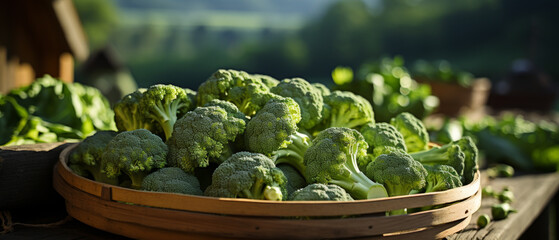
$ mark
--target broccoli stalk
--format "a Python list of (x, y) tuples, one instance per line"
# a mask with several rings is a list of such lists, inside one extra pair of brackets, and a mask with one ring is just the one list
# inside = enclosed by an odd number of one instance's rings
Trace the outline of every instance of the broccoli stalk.
[(306, 170), (306, 166), (304, 164), (304, 154), (310, 145), (310, 139), (307, 135), (302, 133), (297, 132), (289, 136), (290, 145), (289, 143), (286, 147), (273, 152), (272, 157), (276, 165), (281, 163), (285, 163), (290, 165), (297, 169), (299, 173), (304, 174)]
[(414, 160), (421, 162), (423, 164), (431, 165), (440, 164), (448, 165), (454, 168), (459, 175), (462, 176), (464, 172), (464, 168), (465, 154), (461, 149), (456, 143), (450, 143), (439, 147), (435, 147), (428, 150), (410, 153)]
[(195, 92), (191, 90), (171, 85), (165, 85), (157, 84), (159, 85), (154, 85), (147, 89), (140, 100), (140, 108), (145, 114), (145, 119), (150, 119), (158, 123), (164, 131), (165, 139), (168, 140), (171, 136), (173, 131), (173, 127), (178, 118), (182, 117), (186, 112), (190, 110), (195, 106), (194, 99)]
[(244, 189), (236, 196), (241, 198), (258, 199), (264, 199), (276, 201), (281, 201), (283, 197), (282, 191), (280, 187), (267, 185), (263, 178), (258, 178), (250, 188), (251, 189)]
[(388, 195), (383, 185), (375, 182), (368, 178), (364, 173), (359, 170), (357, 163), (357, 158), (366, 155), (366, 150), (368, 146), (363, 137), (358, 131), (347, 128), (328, 128), (317, 135), (312, 144), (307, 150), (304, 157), (304, 162), (306, 166), (306, 175), (309, 182), (329, 184), (335, 184), (343, 188), (348, 192), (356, 199), (366, 199), (383, 197), (387, 197)]

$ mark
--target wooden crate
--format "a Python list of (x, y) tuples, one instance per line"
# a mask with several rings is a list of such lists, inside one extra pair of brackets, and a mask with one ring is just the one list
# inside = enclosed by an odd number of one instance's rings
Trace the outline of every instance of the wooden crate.
[(58, 203), (62, 201), (60, 197), (54, 190), (52, 184), (53, 168), (58, 161), (61, 152), (68, 145), (61, 143), (52, 143), (32, 144), (16, 146), (8, 146), (0, 147), (0, 210), (9, 210), (19, 208), (24, 208), (44, 206)]
[[(207, 239), (300, 239), (355, 238), (360, 237), (390, 239), (407, 238), (436, 239), (445, 237), (466, 227), (471, 219), (471, 215), (480, 207), (481, 197), (479, 172), (472, 183), (462, 187), (440, 192), (376, 199), (341, 202), (331, 201), (287, 201), (283, 202), (243, 199), (217, 198), (169, 193), (150, 192), (130, 189), (95, 182), (74, 174), (67, 166), (67, 157), (75, 145), (65, 149), (60, 156), (60, 160), (56, 167), (53, 182), (55, 188), (66, 200), (66, 207), (69, 214), (80, 221), (93, 227), (132, 238), (145, 239), (182, 239), (186, 238)], [(453, 203), (437, 209), (396, 216), (385, 216), (385, 212), (390, 210), (446, 204)]]

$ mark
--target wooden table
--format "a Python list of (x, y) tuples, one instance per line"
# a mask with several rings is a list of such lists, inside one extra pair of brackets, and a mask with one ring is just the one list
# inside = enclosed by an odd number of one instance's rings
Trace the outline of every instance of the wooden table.
[[(556, 213), (555, 206), (555, 196), (559, 187), (559, 174), (555, 173), (545, 174), (528, 174), (516, 176), (512, 178), (491, 179), (483, 178), (483, 185), (489, 184), (496, 190), (500, 190), (506, 186), (510, 187), (517, 199), (511, 205), (519, 211), (510, 215), (507, 219), (499, 221), (492, 221), (485, 229), (478, 229), (475, 222), (480, 214), (485, 213), (490, 214), (490, 206), (498, 200), (487, 198), (483, 199), (481, 208), (473, 215), (472, 222), (462, 231), (448, 237), (449, 240), (456, 239), (517, 239), (521, 238), (530, 239), (546, 239), (554, 235), (557, 227), (554, 217)], [(48, 228), (42, 228), (21, 226), (15, 226), (13, 231), (7, 234), (0, 235), (0, 239), (7, 240), (32, 239), (54, 239), (58, 240), (89, 239), (126, 239), (126, 238), (92, 228), (73, 219), (59, 226)], [(14, 222), (39, 223), (55, 222), (65, 217), (64, 205), (61, 203), (45, 209), (18, 210), (13, 212)], [(553, 226), (549, 227), (549, 222), (554, 222)]]
[(490, 198), (484, 197), (480, 209), (473, 215), (471, 223), (462, 231), (451, 236), (447, 239), (517, 239), (521, 238), (532, 239), (552, 239), (557, 236), (555, 232), (557, 228), (556, 215), (556, 211), (555, 207), (557, 191), (559, 187), (559, 173), (548, 173), (544, 174), (533, 174), (519, 175), (512, 178), (482, 179), (482, 186), (490, 185), (495, 191), (501, 191), (503, 187), (508, 187), (513, 191), (515, 198), (511, 205), (519, 212), (513, 213), (506, 219), (498, 221), (493, 221), (486, 227), (482, 229), (478, 229), (476, 223), (478, 216), (485, 213), (491, 216), (491, 205), (498, 203), (498, 200)]

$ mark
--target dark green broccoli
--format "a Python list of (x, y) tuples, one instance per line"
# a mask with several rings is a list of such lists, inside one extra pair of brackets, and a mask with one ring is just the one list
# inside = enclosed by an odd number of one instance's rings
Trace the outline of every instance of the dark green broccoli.
[(459, 145), (453, 142), (440, 146), (434, 147), (428, 150), (417, 152), (409, 153), (415, 160), (420, 162), (425, 165), (432, 165), (439, 164), (448, 165), (454, 168), (458, 174), (462, 177), (464, 173), (465, 159), (465, 153), (461, 149)]
[(234, 154), (217, 167), (212, 176), (212, 183), (205, 191), (205, 195), (215, 197), (242, 198), (280, 201), (287, 199), (287, 189), (286, 191), (287, 180), (282, 171), (276, 167), (272, 160), (262, 154), (246, 152), (239, 152)]
[(287, 180), (287, 187), (286, 185), (288, 196), (292, 194), (295, 191), (308, 185), (305, 179), (297, 169), (292, 166), (288, 164), (277, 164), (276, 166), (283, 172)]
[(322, 121), (322, 110), (324, 103), (321, 93), (308, 82), (306, 80), (299, 78), (294, 78), (292, 79), (284, 79), (276, 86), (270, 89), (271, 92), (284, 97), (289, 97), (296, 101), (300, 108), (301, 116), (301, 121), (297, 124), (303, 129), (310, 129)]
[[(93, 180), (104, 183), (116, 185), (118, 184), (118, 177), (114, 176), (110, 177), (103, 171), (101, 161), (102, 163), (102, 156), (108, 143), (117, 135), (117, 132), (111, 131), (99, 131), (94, 134), (84, 139), (72, 152), (69, 157), (70, 167), (78, 165), (81, 170), (86, 172), (93, 177)], [(77, 167), (72, 169), (78, 169)]]
[(354, 200), (344, 189), (337, 185), (328, 185), (319, 183), (315, 183), (309, 185), (294, 192), (289, 196), (289, 200), (294, 201), (352, 201)]
[(182, 169), (174, 167), (165, 167), (167, 168), (162, 168), (146, 176), (143, 180), (141, 187), (142, 190), (161, 192), (166, 192), (186, 194), (195, 195), (203, 195), (198, 179), (194, 175), (184, 172)]
[(191, 110), (196, 106), (195, 101), (196, 92), (189, 89), (186, 89), (171, 85), (156, 84), (150, 87), (143, 93), (140, 102), (140, 108), (146, 119), (150, 119), (154, 122), (157, 122), (163, 130), (165, 135), (165, 140), (168, 140), (171, 136), (173, 131), (173, 127), (177, 120), (187, 112)]
[(425, 192), (431, 192), (448, 190), (454, 188), (462, 186), (461, 178), (460, 176), (453, 167), (446, 165), (424, 165), (425, 169), (426, 169), (428, 174), (426, 180)]
[[(376, 158), (373, 162), (369, 163), (366, 168), (366, 176), (378, 183), (383, 184), (387, 191), (389, 196), (409, 195), (412, 190), (421, 190), (426, 184), (427, 172), (421, 163), (417, 162), (408, 154), (400, 150), (386, 154), (382, 154)], [(390, 211), (390, 215), (407, 214), (407, 209), (401, 209)]]
[(145, 176), (157, 169), (164, 167), (167, 163), (166, 159), (168, 151), (168, 147), (160, 137), (145, 129), (136, 129), (136, 130), (121, 132), (109, 141), (102, 154), (101, 161), (101, 167), (108, 177), (118, 177), (123, 173), (131, 179), (131, 188), (139, 189)]
[(406, 112), (404, 112), (399, 114), (395, 117), (391, 119), (390, 124), (394, 126), (402, 135), (406, 144), (407, 150), (409, 153), (416, 152), (426, 150), (428, 149), (429, 139), (428, 131), (422, 121), (417, 118), (413, 115)]
[(298, 132), (297, 124), (301, 119), (300, 110), (299, 106), (292, 98), (279, 98), (270, 100), (248, 123), (245, 133), (245, 145), (249, 151), (254, 152), (261, 153), (272, 157), (276, 164), (283, 163), (289, 164), (296, 168), (303, 174), (305, 173), (303, 161), (304, 154), (310, 143), (310, 139), (307, 135)]
[(326, 120), (328, 127), (337, 127), (356, 128), (361, 126), (370, 122), (374, 122), (374, 114), (373, 109), (368, 100), (360, 96), (348, 91), (334, 91), (329, 95), (324, 96), (324, 101), (330, 108), (330, 113), (328, 119)]
[(479, 156), (478, 149), (471, 137), (465, 136), (454, 142), (456, 144), (460, 147), (461, 151), (465, 153), (464, 164), (464, 171), (462, 175), (462, 180), (463, 184), (467, 184), (473, 181), (475, 175), (479, 168), (478, 164), (478, 160)]
[(308, 182), (313, 183), (335, 184), (345, 189), (355, 199), (366, 199), (383, 197), (387, 197), (388, 195), (383, 185), (372, 181), (364, 173), (359, 170), (357, 163), (358, 158), (366, 155), (366, 151), (368, 146), (363, 137), (357, 130), (346, 128), (329, 128), (320, 132), (313, 141), (304, 156), (304, 163), (306, 166), (306, 177)]
[(363, 136), (365, 140), (369, 145), (368, 152), (369, 157), (357, 159), (360, 169), (364, 170), (370, 161), (372, 161), (377, 157), (382, 154), (386, 154), (394, 151), (401, 150), (407, 153), (407, 149), (404, 140), (403, 136), (397, 131), (395, 127), (389, 124), (384, 122), (378, 123), (368, 123), (364, 125), (360, 128), (360, 132)]
[(253, 76), (243, 71), (229, 70), (220, 69), (198, 87), (197, 102), (198, 106), (203, 106), (210, 101), (214, 99), (219, 99), (229, 101), (236, 105), (239, 110), (248, 116), (252, 116), (265, 105), (267, 101), (277, 96), (271, 93), (268, 86), (258, 77)]
[(234, 114), (229, 113), (223, 108), (216, 106), (211, 106), (207, 107), (199, 107), (187, 113), (175, 123), (173, 135), (167, 142), (169, 149), (169, 157), (168, 155), (169, 166), (179, 167), (185, 171), (192, 173), (198, 167), (207, 167), (210, 162), (221, 163), (233, 153), (230, 145), (239, 135), (243, 134), (245, 127), (245, 120), (237, 118)]

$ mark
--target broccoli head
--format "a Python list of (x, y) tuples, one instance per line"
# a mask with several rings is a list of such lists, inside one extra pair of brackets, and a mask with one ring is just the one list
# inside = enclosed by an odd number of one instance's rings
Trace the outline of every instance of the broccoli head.
[(457, 144), (464, 153), (464, 170), (462, 180), (463, 184), (467, 184), (474, 180), (473, 179), (475, 174), (479, 170), (478, 163), (478, 149), (471, 137), (467, 136), (453, 142)]
[(115, 113), (115, 120), (116, 126), (119, 131), (129, 131), (137, 129), (146, 129), (151, 131), (155, 133), (162, 132), (161, 128), (153, 124), (151, 119), (146, 119), (142, 113), (140, 109), (140, 100), (147, 89), (141, 88), (133, 92), (124, 96), (114, 105), (113, 109)]
[(286, 188), (287, 180), (283, 173), (280, 169), (276, 168), (274, 162), (263, 154), (246, 152), (239, 152), (234, 154), (217, 167), (212, 176), (212, 183), (205, 191), (205, 195), (215, 197), (242, 198), (280, 201), (287, 199), (287, 192)]
[(364, 173), (359, 170), (357, 163), (358, 158), (366, 155), (368, 145), (361, 134), (357, 130), (346, 128), (329, 128), (320, 132), (312, 141), (311, 145), (307, 150), (304, 156), (304, 163), (306, 167), (306, 171), (305, 175), (308, 182), (312, 183), (335, 184), (345, 189), (355, 199), (366, 199), (382, 197), (387, 197), (388, 195), (383, 185), (372, 181)]
[(187, 112), (191, 110), (195, 107), (195, 99), (196, 93), (190, 89), (186, 89), (171, 85), (156, 84), (150, 87), (143, 93), (140, 99), (140, 109), (144, 114), (145, 118), (157, 123), (163, 129), (165, 140), (168, 140), (171, 136), (173, 131), (173, 127), (177, 120)]
[(284, 97), (290, 97), (296, 101), (300, 108), (302, 118), (298, 125), (304, 129), (310, 129), (322, 121), (322, 117), (323, 99), (321, 93), (308, 82), (301, 78), (295, 78), (291, 79), (287, 79), (283, 80), (276, 86), (270, 89), (271, 92)]
[(142, 190), (161, 192), (166, 192), (186, 194), (195, 195), (203, 195), (200, 185), (199, 181), (194, 175), (184, 172), (182, 169), (174, 167), (166, 167), (158, 170), (146, 176), (143, 180), (141, 187)]
[(377, 157), (382, 154), (386, 154), (394, 151), (401, 150), (407, 153), (407, 149), (403, 137), (394, 126), (384, 122), (378, 123), (367, 123), (361, 127), (360, 132), (369, 146), (368, 151), (369, 157), (357, 159), (360, 169), (364, 170), (370, 161), (374, 160)]
[(236, 138), (244, 132), (246, 123), (244, 119), (240, 119), (229, 113), (223, 108), (216, 106), (210, 106), (208, 107), (199, 107), (187, 113), (175, 123), (173, 135), (167, 142), (169, 149), (168, 161), (170, 166), (178, 167), (187, 172), (193, 173), (196, 167), (207, 167), (211, 161), (219, 164), (229, 157), (233, 152), (230, 145)]
[[(101, 167), (102, 156), (108, 143), (117, 135), (117, 132), (111, 131), (99, 131), (94, 134), (84, 139), (72, 152), (69, 157), (70, 166), (79, 166), (81, 170), (90, 174), (94, 180), (99, 182), (116, 185), (118, 184), (118, 177), (108, 177)], [(79, 169), (75, 167), (74, 169)]]
[(454, 168), (459, 175), (462, 176), (464, 172), (465, 160), (465, 154), (457, 143), (452, 142), (439, 147), (434, 147), (428, 150), (417, 152), (409, 153), (415, 160), (420, 162), (425, 165), (430, 165), (441, 164), (448, 165)]
[(374, 122), (374, 114), (373, 109), (369, 101), (360, 96), (348, 91), (334, 91), (324, 97), (324, 101), (330, 108), (330, 113), (327, 121), (329, 127), (337, 127), (356, 128), (370, 122)]
[(395, 151), (390, 153), (381, 155), (368, 165), (366, 169), (366, 175), (371, 179), (385, 186), (389, 195), (392, 196), (408, 195), (413, 190), (420, 190), (425, 186), (426, 182), (427, 171), (425, 169), (422, 164), (416, 161), (408, 154), (402, 151)]
[(342, 188), (337, 185), (330, 185), (318, 183), (314, 183), (309, 185), (294, 192), (289, 196), (289, 200), (294, 201), (353, 201), (354, 199)]
[(454, 188), (462, 186), (462, 184), (460, 176), (453, 167), (446, 165), (423, 165), (427, 171), (427, 176), (426, 181), (425, 192), (431, 192), (448, 190)]
[(287, 184), (286, 188), (288, 196), (292, 194), (295, 191), (308, 185), (305, 179), (297, 169), (292, 166), (288, 164), (277, 164), (276, 166), (283, 172), (287, 180)]
[(427, 130), (425, 126), (421, 120), (417, 118), (413, 115), (407, 112), (403, 112), (391, 119), (390, 124), (394, 126), (402, 135), (404, 139), (408, 152), (414, 152), (426, 150), (428, 149), (429, 137)]
[(263, 84), (269, 88), (272, 88), (278, 85), (280, 81), (270, 76), (261, 74), (252, 74), (252, 78), (253, 77), (261, 81), (262, 81)]
[(166, 159), (168, 151), (168, 147), (160, 137), (145, 129), (137, 129), (135, 130), (122, 132), (118, 134), (108, 142), (101, 159), (101, 164), (102, 170), (106, 173), (108, 177), (118, 177), (123, 173), (129, 177), (132, 183), (130, 187), (139, 189), (145, 176), (157, 169), (164, 167), (167, 163)]
[(312, 86), (323, 96), (330, 95), (331, 91), (327, 86), (321, 83), (311, 83)]
[(283, 163), (289, 164), (296, 168), (304, 175), (304, 169), (303, 160), (304, 154), (310, 143), (310, 139), (307, 135), (298, 132), (297, 123), (301, 120), (300, 109), (298, 104), (292, 99), (288, 97), (284, 98), (271, 99), (248, 123), (245, 133), (245, 143), (248, 150), (254, 152), (265, 154), (273, 157), (276, 164)]
[(236, 105), (239, 110), (248, 116), (252, 116), (265, 105), (267, 101), (275, 97), (275, 94), (270, 93), (268, 86), (262, 82), (260, 78), (251, 75), (243, 71), (229, 70), (220, 69), (198, 87), (197, 101), (198, 106), (203, 106), (210, 101), (214, 99), (219, 99), (229, 101)]
[(227, 113), (239, 119), (243, 119), (246, 122), (248, 122), (248, 117), (241, 112), (239, 110), (233, 103), (226, 101), (217, 99), (213, 99), (204, 105), (204, 107), (215, 106), (223, 108)]
[[(400, 150), (386, 154), (382, 154), (379, 156), (372, 162), (367, 165), (366, 174), (369, 178), (384, 185), (390, 197), (391, 196), (409, 195), (412, 190), (420, 190), (425, 186), (427, 173), (422, 164), (416, 161), (408, 154)], [(390, 215), (406, 214), (408, 209), (399, 209), (390, 211)]]

